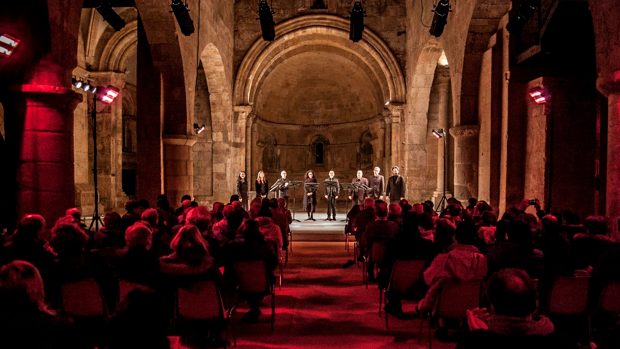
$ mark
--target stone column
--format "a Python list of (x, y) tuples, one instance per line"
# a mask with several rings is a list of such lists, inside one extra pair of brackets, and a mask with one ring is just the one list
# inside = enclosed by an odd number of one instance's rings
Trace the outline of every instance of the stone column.
[[(447, 137), (449, 130), (448, 130), (449, 98), (450, 78), (449, 69), (450, 68), (438, 66), (435, 78), (437, 81), (436, 87), (439, 95), (438, 108), (438, 128), (444, 128), (445, 136)], [(437, 157), (437, 185), (433, 197), (436, 205), (440, 201), (444, 194), (444, 167), (447, 172), (447, 163), (446, 165), (447, 156), (444, 156), (444, 142), (448, 140), (440, 139), (438, 140)], [(446, 189), (445, 197), (451, 197), (451, 193)]]
[(478, 190), (477, 186), (478, 174), (478, 147), (479, 125), (464, 125), (451, 128), (449, 132), (455, 139), (454, 145), (455, 149), (454, 158), (454, 196), (460, 201), (465, 202), (471, 197), (476, 197)]
[(620, 225), (620, 69), (606, 76), (599, 75), (597, 82), (597, 89), (606, 96), (608, 100), (608, 125), (607, 148), (606, 199), (606, 215), (610, 220), (612, 233), (617, 232)]
[(70, 89), (58, 85), (38, 84), (26, 84), (11, 87), (2, 100), (5, 112), (6, 156), (8, 161), (6, 165), (7, 177), (11, 182), (5, 184), (9, 191), (8, 198), (10, 212), (8, 216), (14, 221), (26, 214), (35, 213), (43, 215), (49, 225), (53, 225), (56, 219), (64, 216), (65, 210), (74, 206), (73, 126), (73, 111), (82, 99), (80, 95)]
[(196, 137), (192, 135), (165, 135), (162, 137), (164, 146), (164, 181), (165, 189), (169, 202), (174, 203), (180, 202), (182, 195), (193, 195), (193, 156), (192, 147), (196, 142)]
[[(402, 172), (406, 170), (403, 162), (403, 158), (401, 152), (401, 128), (401, 118), (404, 111), (404, 105), (400, 103), (393, 102), (388, 105), (388, 109), (390, 112), (391, 129), (390, 136), (390, 149), (391, 163), (389, 167), (395, 166), (399, 166)], [(389, 172), (387, 175), (390, 176)]]
[(254, 187), (254, 181), (250, 179), (253, 178), (254, 174), (252, 167), (252, 163), (253, 159), (252, 155), (253, 151), (252, 147), (253, 141), (253, 126), (256, 118), (255, 114), (250, 114), (247, 121), (246, 126), (246, 134), (245, 161), (245, 165), (246, 177), (248, 180), (248, 190), (251, 191)]
[(91, 82), (103, 87), (109, 85), (117, 87), (120, 91), (120, 93), (112, 104), (108, 105), (101, 103), (97, 103), (97, 136), (98, 162), (97, 166), (98, 184), (100, 202), (103, 204), (105, 212), (112, 210), (123, 211), (124, 205), (128, 198), (123, 191), (122, 184), (122, 136), (123, 122), (122, 118), (123, 114), (122, 106), (123, 102), (123, 92), (126, 81), (126, 75), (123, 73), (109, 72), (96, 72), (90, 74), (91, 78)]
[(392, 136), (392, 121), (388, 110), (384, 110), (383, 116), (384, 130), (384, 159), (382, 169), (384, 176), (390, 176), (390, 170), (392, 162), (391, 140)]

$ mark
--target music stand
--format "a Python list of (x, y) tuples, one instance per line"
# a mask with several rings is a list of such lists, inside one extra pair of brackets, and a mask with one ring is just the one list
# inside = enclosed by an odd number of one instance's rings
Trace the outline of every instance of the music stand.
[[(316, 197), (316, 192), (318, 189), (320, 184), (319, 183), (309, 182), (304, 184), (304, 188), (307, 189), (309, 188), (314, 190), (315, 191), (315, 195)], [(303, 193), (306, 195), (307, 197), (307, 193)], [(304, 211), (306, 208), (307, 207), (304, 207)]]
[(301, 181), (290, 181), (288, 187), (291, 188), (292, 186), (293, 190), (293, 197), (294, 201), (293, 214), (293, 219), (291, 220), (295, 221), (300, 222), (299, 220), (295, 219), (296, 205), (296, 197), (295, 193), (296, 193), (295, 189), (298, 187), (299, 187), (304, 183)]
[[(338, 181), (330, 180), (325, 180), (323, 183), (324, 187), (327, 188), (331, 189), (334, 188), (338, 188), (339, 183)], [(334, 211), (336, 211), (337, 203), (336, 201), (336, 203), (334, 206)], [(336, 212), (332, 213), (335, 215)], [(328, 217), (327, 221), (329, 219), (329, 215)], [(335, 196), (337, 196), (336, 194)]]
[[(341, 189), (350, 191), (350, 193), (352, 197), (352, 193), (351, 191), (356, 190), (358, 190), (357, 184), (353, 183), (341, 183), (340, 185)], [(348, 194), (345, 198), (345, 203), (349, 202), (348, 197), (349, 195)], [(348, 221), (348, 215), (346, 215), (344, 220), (340, 220), (346, 222)], [(347, 214), (349, 209), (347, 209)]]
[[(280, 178), (271, 186), (266, 198), (269, 199), (269, 193), (276, 191), (279, 187), (281, 183), (281, 178)], [(277, 198), (277, 194), (273, 194), (276, 196)]]

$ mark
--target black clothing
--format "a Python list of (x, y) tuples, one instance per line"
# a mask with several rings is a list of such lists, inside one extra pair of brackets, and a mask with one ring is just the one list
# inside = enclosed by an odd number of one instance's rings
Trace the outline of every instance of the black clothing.
[[(77, 343), (75, 330), (70, 318), (52, 315), (38, 310), (30, 308), (31, 309), (15, 309), (8, 311), (5, 309), (0, 309), (0, 334), (2, 337), (2, 348), (10, 349), (25, 348), (57, 349), (75, 348), (79, 347)], [(4, 298), (2, 302), (8, 302)]]
[(289, 190), (291, 183), (291, 181), (287, 178), (285, 179), (281, 178), (279, 179), (278, 194), (278, 198), (288, 198), (289, 196)]
[(327, 196), (327, 214), (328, 220), (331, 216), (335, 220), (336, 212), (336, 198), (340, 193), (340, 188), (339, 183), (337, 178), (328, 178), (324, 181), (333, 181), (337, 183), (335, 187), (324, 185), (324, 195)]
[(365, 208), (357, 214), (353, 223), (353, 232), (358, 242), (361, 242), (361, 239), (368, 224), (372, 222), (376, 219), (376, 215), (374, 207)]
[(402, 198), (406, 197), (406, 186), (405, 179), (399, 175), (397, 176), (391, 176), (388, 181), (386, 193), (392, 203), (397, 202)]
[(241, 200), (241, 205), (247, 212), (248, 208), (248, 184), (247, 180), (244, 180), (238, 179), (236, 184), (237, 194)]
[(419, 232), (401, 231), (388, 243), (379, 275), (379, 287), (387, 287), (394, 263), (398, 260), (425, 260), (428, 267), (436, 255), (431, 241), (421, 237)]
[(520, 349), (524, 348), (533, 349), (545, 349), (549, 348), (568, 349), (578, 349), (577, 343), (572, 342), (564, 336), (561, 336), (554, 333), (543, 336), (530, 336), (526, 335), (518, 336), (514, 336), (502, 335), (485, 330), (476, 330), (464, 334), (459, 340), (455, 349), (493, 349), (497, 348), (508, 349)]
[[(366, 198), (367, 194), (365, 190), (363, 189), (357, 189), (359, 190), (352, 191), (352, 199), (353, 205), (357, 204), (358, 205), (363, 205), (364, 203), (364, 199)], [(361, 179), (356, 178), (352, 180), (352, 183), (357, 184), (362, 184), (368, 186), (369, 183), (367, 179), (362, 177)]]
[(368, 186), (371, 188), (368, 194), (369, 197), (375, 200), (379, 200), (380, 196), (384, 196), (385, 188), (385, 183), (384, 176), (380, 175), (376, 176), (373, 175), (368, 178)]
[[(309, 213), (313, 213), (315, 212), (316, 200), (316, 193), (317, 189), (305, 188), (304, 189), (303, 206), (305, 211)], [(306, 178), (305, 183), (317, 183), (317, 182), (316, 178)], [(307, 194), (311, 193), (311, 195)]]
[(255, 181), (256, 195), (256, 197), (267, 197), (270, 188), (267, 180), (266, 177), (264, 182)]
[(131, 248), (122, 250), (118, 256), (112, 261), (115, 276), (119, 279), (150, 286), (155, 289), (161, 288), (162, 280), (162, 275), (158, 257), (143, 247), (136, 246)]
[(532, 279), (540, 279), (544, 277), (544, 256), (542, 251), (533, 248), (533, 246), (506, 241), (496, 242), (488, 251), (486, 256), (488, 264), (488, 276), (489, 276), (501, 269), (508, 268), (517, 268), (525, 270)]

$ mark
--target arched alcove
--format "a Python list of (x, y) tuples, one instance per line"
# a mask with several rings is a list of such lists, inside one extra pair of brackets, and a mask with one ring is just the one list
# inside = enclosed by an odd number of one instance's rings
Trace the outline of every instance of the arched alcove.
[(204, 204), (213, 199), (213, 145), (212, 130), (211, 107), (211, 100), (209, 87), (202, 63), (199, 63), (196, 79), (195, 91), (194, 114), (194, 123), (200, 126), (205, 125), (204, 131), (197, 135), (197, 140), (192, 149), (193, 154), (194, 188), (194, 197), (197, 202)]

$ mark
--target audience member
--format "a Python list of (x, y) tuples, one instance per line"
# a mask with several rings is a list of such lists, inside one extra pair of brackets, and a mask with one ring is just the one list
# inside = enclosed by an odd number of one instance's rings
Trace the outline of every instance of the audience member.
[(607, 232), (607, 224), (605, 218), (601, 216), (590, 216), (586, 218), (585, 225), (586, 232), (574, 234), (572, 242), (570, 254), (571, 262), (573, 269), (585, 269), (594, 264), (611, 246), (612, 240), (606, 236)]
[(389, 241), (397, 234), (400, 229), (398, 225), (395, 222), (388, 220), (388, 208), (385, 202), (376, 205), (375, 209), (377, 217), (376, 220), (368, 224), (362, 237), (361, 244), (367, 252), (369, 256), (367, 264), (368, 281), (375, 282), (374, 267), (375, 262), (381, 262), (380, 260), (376, 260), (379, 256), (372, 256), (373, 246), (375, 244), (382, 244), (385, 248)]
[(163, 256), (168, 254), (171, 252), (170, 247), (170, 243), (172, 239), (165, 229), (159, 226), (159, 215), (156, 209), (151, 208), (144, 211), (141, 217), (142, 221), (148, 224), (151, 229), (152, 233), (152, 237), (151, 252), (158, 256)]
[(288, 235), (290, 232), (290, 224), (293, 222), (291, 212), (286, 207), (286, 200), (283, 198), (279, 198), (274, 202), (270, 199), (270, 206), (272, 213), (273, 217), (272, 218), (274, 222), (280, 229), (282, 236), (283, 243), (282, 246), (282, 250), (287, 250), (289, 244), (289, 240)]
[(282, 233), (279, 228), (274, 222), (272, 218), (272, 212), (268, 205), (268, 202), (264, 201), (262, 206), (255, 221), (259, 225), (259, 230), (264, 237), (266, 241), (275, 243), (276, 252), (274, 251), (280, 259), (283, 244)]
[(174, 213), (177, 217), (182, 215), (186, 209), (190, 207), (191, 201), (191, 196), (189, 195), (183, 195), (181, 199), (181, 206), (176, 209)]
[(93, 239), (98, 248), (123, 248), (125, 245), (125, 234), (123, 228), (121, 216), (116, 212), (113, 211), (106, 213), (103, 221), (104, 225), (94, 234)]
[[(365, 231), (368, 224), (372, 222), (376, 219), (375, 206), (375, 201), (371, 198), (366, 198), (364, 201), (364, 208), (357, 214), (353, 223), (353, 232), (355, 236), (357, 242), (361, 242)], [(360, 261), (363, 260), (364, 250), (363, 246), (360, 245), (360, 253), (358, 258)]]
[(388, 208), (388, 215), (387, 219), (397, 224), (399, 228), (402, 226), (402, 214), (403, 210), (400, 205), (399, 205), (395, 203), (391, 203)]
[(489, 276), (501, 269), (508, 268), (517, 268), (525, 270), (529, 276), (536, 279), (540, 279), (543, 277), (544, 265), (544, 256), (542, 251), (534, 248), (533, 239), (530, 227), (526, 222), (520, 220), (516, 220), (509, 223), (507, 232), (508, 240), (503, 242), (496, 242), (493, 247), (488, 250), (487, 255), (489, 266)]

